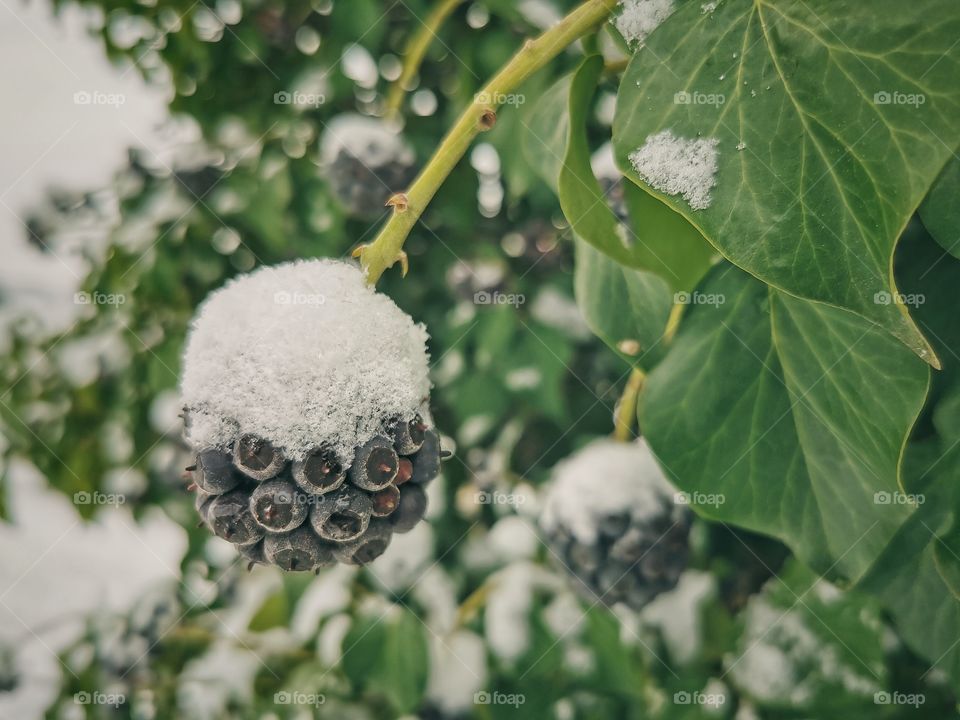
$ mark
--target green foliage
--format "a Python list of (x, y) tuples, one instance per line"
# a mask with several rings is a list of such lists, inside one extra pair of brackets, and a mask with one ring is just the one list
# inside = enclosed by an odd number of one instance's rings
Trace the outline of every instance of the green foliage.
[[(407, 240), (410, 277), (389, 271), (378, 287), (430, 329), (436, 425), (457, 444), (431, 521), (430, 561), (405, 589), (364, 570), (342, 582), (343, 602), (310, 616), (312, 576), (261, 586), (212, 560), (206, 534), (192, 529), (182, 571), (183, 618), (137, 666), (158, 717), (176, 717), (190, 664), (224, 642), (260, 656), (251, 697), (229, 695), (224, 717), (286, 716), (276, 693), (322, 694), (317, 717), (448, 717), (427, 688), (438, 652), (463, 633), (483, 644), (483, 692), (524, 700), (522, 705), (477, 702), (472, 717), (613, 717), (678, 719), (706, 717), (696, 693), (724, 697), (710, 717), (913, 717), (914, 707), (875, 700), (874, 693), (921, 693), (931, 717), (950, 716), (960, 683), (960, 336), (955, 297), (960, 278), (956, 195), (960, 176), (960, 8), (949, 1), (838, 3), (821, 0), (686, 2), (624, 60), (608, 47), (611, 27), (587, 37), (520, 87), (524, 107), (505, 107), (481, 141), (495, 148), (500, 166), (493, 179), (460, 162)], [(125, 304), (87, 306), (73, 327), (52, 338), (18, 328), (3, 356), (4, 397), (0, 410), (7, 459), (29, 459), (61, 493), (120, 491), (138, 515), (158, 505), (187, 528), (195, 519), (179, 478), (188, 456), (160, 410), (175, 398), (182, 344), (190, 319), (204, 296), (238, 273), (300, 257), (345, 257), (376, 229), (339, 209), (315, 160), (325, 123), (344, 110), (376, 114), (393, 64), (431, 2), (242, 2), (239, 14), (206, 38), (207, 5), (107, 1), (102, 37), (109, 56), (134, 60), (147, 79), (168, 73), (176, 90), (170, 109), (194, 119), (204, 138), (169, 169), (133, 153), (111, 189), (120, 217), (104, 223), (105, 251), (91, 253), (85, 292), (123, 294)], [(558, 629), (551, 605), (566, 593), (559, 584), (536, 588), (523, 615), (526, 645), (518, 660), (499, 657), (479, 608), (505, 559), (490, 538), (504, 518), (536, 520), (524, 509), (471, 502), (479, 491), (537, 492), (554, 464), (597, 435), (610, 434), (615, 403), (632, 364), (646, 371), (636, 420), (667, 474), (698, 512), (692, 566), (713, 588), (691, 611), (672, 599), (696, 650), (684, 658), (665, 629), (645, 619), (635, 627), (599, 604), (579, 603), (580, 621)], [(417, 80), (437, 101), (436, 111), (419, 116), (406, 101), (404, 133), (424, 165), (458, 112), (535, 28), (517, 2), (464, 3), (438, 33)], [(700, 210), (647, 184), (628, 159), (648, 138), (667, 129), (680, 138), (718, 140), (718, 167), (710, 205)], [(63, 659), (77, 664), (50, 710), (51, 718), (70, 706), (72, 694), (112, 683), (93, 627)], [(758, 644), (791, 667), (784, 689), (742, 674)], [(343, 53), (356, 44), (380, 62), (381, 76), (363, 88), (343, 73)], [(593, 153), (612, 140), (624, 207), (591, 169)], [(418, 581), (435, 573), (460, 612), (447, 624)], [(76, 218), (69, 212), (47, 219), (46, 246), (56, 251)], [(116, 24), (141, 18), (150, 30), (131, 46), (117, 46)], [(274, 102), (276, 92), (323, 92), (316, 107)], [(73, 352), (104, 342), (92, 372), (76, 372)], [(480, 208), (476, 198), (494, 184), (503, 190), (502, 207)], [(545, 572), (552, 561), (541, 547), (524, 561)], [(239, 636), (219, 617), (245, 607)], [(602, 108), (615, 92), (618, 102), (612, 128)], [(117, 489), (117, 478), (130, 475), (146, 481)], [(142, 717), (135, 702), (117, 713)]]
[[(929, 346), (901, 305), (875, 302), (876, 293), (897, 293), (891, 274), (891, 259), (898, 236), (960, 140), (960, 92), (955, 81), (960, 67), (960, 49), (955, 44), (960, 18), (955, 2), (934, 0), (904, 6), (896, 0), (868, 4), (779, 0), (772, 2), (720, 2), (713, 12), (703, 13), (698, 3), (687, 3), (651, 37), (646, 48), (636, 54), (623, 79), (613, 134), (618, 162), (639, 183), (627, 157), (651, 135), (666, 129), (683, 138), (713, 137), (718, 140), (718, 169), (711, 207), (696, 212), (676, 197), (657, 195), (690, 220), (725, 257), (766, 282), (793, 295), (846, 308), (882, 325), (932, 364)], [(724, 103), (675, 102), (676, 93), (722, 95)]]

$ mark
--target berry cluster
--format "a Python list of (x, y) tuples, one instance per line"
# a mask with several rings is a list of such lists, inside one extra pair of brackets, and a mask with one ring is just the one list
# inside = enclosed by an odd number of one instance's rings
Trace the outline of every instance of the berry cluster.
[(197, 453), (196, 464), (189, 468), (197, 491), (196, 506), (204, 524), (218, 536), (234, 544), (251, 563), (272, 564), (289, 571), (314, 571), (340, 563), (364, 565), (383, 554), (395, 532), (408, 532), (421, 520), (428, 506), (424, 486), (439, 474), (441, 454), (439, 435), (417, 416), (405, 421), (395, 420), (389, 424), (389, 435), (376, 436), (356, 448), (349, 466), (328, 447), (319, 447), (301, 460), (290, 461), (270, 441), (249, 435), (242, 436), (228, 449), (209, 448)]
[(350, 113), (335, 117), (328, 125), (321, 144), (322, 159), (326, 176), (333, 194), (349, 214), (366, 219), (376, 218), (383, 210), (384, 204), (393, 194), (404, 190), (414, 175), (414, 154), (407, 144), (381, 120)]
[(589, 600), (598, 600), (609, 606), (621, 603), (638, 610), (659, 594), (675, 587), (687, 564), (689, 554), (688, 537), (693, 517), (687, 505), (677, 502), (675, 494), (644, 442), (631, 444), (599, 440), (559, 466), (547, 495), (541, 523), (553, 554)]
[(573, 572), (574, 578), (589, 600), (598, 599), (609, 606), (621, 603), (635, 609), (642, 608), (659, 594), (675, 587), (687, 565), (690, 518), (683, 507), (663, 505), (649, 521), (634, 522), (629, 511), (607, 515), (598, 525), (599, 532), (595, 543), (584, 543), (565, 528), (559, 528), (548, 537), (553, 550), (566, 568)]

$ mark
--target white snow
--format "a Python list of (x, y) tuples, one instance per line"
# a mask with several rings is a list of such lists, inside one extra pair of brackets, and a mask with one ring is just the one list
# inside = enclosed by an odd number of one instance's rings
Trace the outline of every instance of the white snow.
[(578, 305), (568, 296), (553, 287), (546, 287), (537, 293), (530, 308), (531, 316), (539, 322), (547, 326), (555, 329), (577, 340), (584, 340), (591, 339), (593, 335)]
[(433, 633), (445, 633), (451, 631), (456, 624), (459, 607), (457, 596), (457, 586), (448, 573), (438, 564), (434, 563), (420, 575), (412, 590), (412, 596), (420, 606), (424, 608), (426, 613), (425, 622)]
[(665, 502), (673, 502), (673, 490), (642, 437), (635, 443), (623, 443), (605, 438), (594, 441), (556, 466), (541, 518), (541, 525), (548, 533), (562, 526), (584, 544), (594, 543), (598, 533), (598, 525), (605, 517), (629, 511), (636, 520), (657, 514)]
[[(98, 34), (89, 31), (99, 16), (96, 9), (67, 1), (55, 9), (51, 3), (0, 3), (0, 66), (10, 69), (0, 76), (0, 125), (4, 130), (0, 143), (0, 241), (4, 249), (4, 261), (0, 267), (0, 288), (5, 299), (0, 309), (0, 325), (5, 333), (8, 323), (25, 314), (30, 315), (43, 333), (65, 331), (84, 307), (73, 303), (73, 295), (88, 270), (90, 254), (102, 247), (104, 227), (71, 227), (70, 240), (46, 253), (28, 243), (24, 221), (33, 210), (43, 205), (44, 192), (55, 187), (69, 191), (95, 191), (109, 184), (115, 172), (126, 164), (128, 147), (139, 146), (159, 150), (163, 142), (159, 129), (166, 117), (170, 85), (159, 77), (150, 85), (126, 62), (113, 62), (106, 57)], [(89, 103), (78, 102), (77, 93), (88, 93)], [(97, 101), (115, 99), (117, 104)]]
[(221, 640), (212, 645), (203, 655), (187, 663), (180, 676), (177, 691), (177, 716), (193, 720), (213, 720), (224, 716), (231, 705), (249, 706), (253, 699), (253, 681), (256, 673), (263, 668), (262, 660), (253, 652), (241, 647), (233, 640)]
[(501, 561), (507, 562), (517, 560), (533, 558), (540, 545), (540, 541), (531, 525), (530, 521), (516, 515), (508, 515), (497, 521), (490, 529), (484, 543), (487, 547), (487, 551)]
[(485, 688), (488, 676), (486, 652), (483, 641), (477, 634), (467, 630), (458, 630), (446, 635), (432, 635), (430, 639), (430, 672), (426, 694), (428, 699), (446, 715), (458, 716), (473, 709), (475, 693)]
[(290, 630), (294, 637), (304, 641), (311, 637), (324, 619), (330, 616), (343, 611), (348, 607), (351, 599), (351, 586), (358, 569), (350, 566), (339, 565), (326, 571), (312, 581), (298, 601), (290, 622)]
[(681, 195), (694, 210), (705, 210), (712, 203), (711, 191), (716, 182), (715, 178), (718, 167), (718, 140), (714, 138), (687, 139), (675, 136), (670, 130), (665, 130), (647, 138), (644, 144), (629, 155), (629, 160), (642, 179), (655, 189), (672, 196)]
[(595, 176), (600, 179), (619, 180), (623, 177), (616, 165), (612, 143), (608, 141), (602, 144), (591, 156), (591, 168)]
[(385, 553), (366, 568), (378, 583), (390, 592), (403, 592), (416, 583), (434, 557), (434, 530), (428, 523), (422, 522), (407, 533), (395, 534)]
[(681, 664), (685, 664), (694, 660), (699, 652), (703, 639), (703, 628), (702, 607), (715, 593), (716, 588), (713, 575), (695, 570), (687, 570), (681, 576), (675, 588), (660, 595), (644, 608), (641, 615), (644, 622), (659, 629), (672, 659)]
[(559, 578), (542, 567), (527, 561), (518, 561), (510, 564), (487, 579), (493, 585), (488, 595), (484, 616), (484, 625), (487, 641), (491, 651), (507, 664), (517, 661), (530, 646), (530, 617), (534, 594), (537, 589), (548, 589), (556, 592), (563, 587)]
[(268, 439), (296, 460), (324, 442), (329, 444), (349, 466), (354, 448), (383, 431), (385, 423), (394, 416), (409, 417), (424, 410), (422, 403), (429, 395), (427, 333), (387, 297), (368, 287), (359, 268), (338, 260), (309, 260), (262, 268), (233, 280), (204, 300), (192, 324), (183, 363), (181, 397), (192, 416), (186, 439), (195, 448), (228, 445), (241, 434), (251, 434)]
[(341, 662), (343, 651), (343, 642), (352, 625), (352, 617), (347, 613), (339, 613), (331, 618), (324, 624), (317, 637), (317, 654), (323, 664), (328, 667), (333, 667)]
[(880, 673), (882, 668), (867, 669), (860, 663), (854, 664), (844, 659), (836, 645), (821, 639), (810, 628), (802, 610), (794, 608), (787, 610), (773, 606), (764, 597), (755, 597), (748, 606), (743, 641), (745, 650), (741, 656), (728, 662), (728, 672), (732, 680), (754, 698), (761, 701), (788, 701), (795, 704), (810, 701), (818, 683), (836, 683), (852, 694), (868, 696), (879, 689), (876, 678), (867, 673)]
[(84, 523), (66, 495), (46, 488), (45, 481), (34, 468), (17, 461), (10, 466), (7, 494), (12, 522), (0, 524), (0, 589), (0, 646), (13, 645), (22, 682), (10, 693), (0, 693), (0, 717), (38, 717), (55, 697), (60, 685), (62, 668), (56, 656), (81, 635), (85, 618), (95, 612), (126, 612), (148, 591), (176, 582), (187, 541), (185, 531), (160, 512), (150, 512), (138, 524), (127, 507), (104, 507), (93, 522)]
[(321, 141), (320, 152), (321, 163), (328, 166), (332, 164), (342, 150), (369, 166), (377, 167), (392, 161), (396, 161), (405, 164), (413, 164), (414, 154), (412, 148), (404, 142), (401, 136), (389, 128), (385, 122), (379, 119), (354, 113), (346, 113), (337, 116), (326, 124)]
[(627, 42), (633, 47), (642, 44), (650, 34), (674, 12), (674, 0), (622, 0), (620, 4), (620, 10), (614, 19), (614, 25)]
[(541, 371), (536, 367), (522, 367), (509, 371), (504, 380), (506, 386), (513, 391), (530, 390), (539, 387), (543, 379)]

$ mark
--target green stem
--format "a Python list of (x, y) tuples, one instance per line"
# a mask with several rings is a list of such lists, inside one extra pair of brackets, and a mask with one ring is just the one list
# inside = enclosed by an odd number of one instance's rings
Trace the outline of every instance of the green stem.
[(617, 441), (628, 442), (633, 439), (633, 421), (637, 413), (637, 401), (646, 377), (645, 373), (639, 368), (634, 368), (631, 373), (623, 392), (616, 411), (614, 436)]
[(567, 48), (571, 43), (592, 30), (609, 16), (618, 0), (588, 0), (536, 39), (527, 41), (508, 63), (499, 71), (475, 97), (451, 129), (407, 192), (393, 204), (394, 212), (371, 245), (362, 248), (361, 259), (369, 284), (375, 284), (386, 269), (398, 259), (406, 238), (439, 188), (463, 156), (478, 133), (491, 128), (496, 118), (495, 110), (524, 81)]
[(446, 19), (464, 0), (440, 0), (424, 21), (421, 21), (421, 29), (412, 36), (403, 53), (403, 65), (401, 75), (392, 86), (387, 99), (385, 117), (389, 120), (395, 119), (399, 113), (405, 94), (418, 71), (425, 55), (433, 39)]

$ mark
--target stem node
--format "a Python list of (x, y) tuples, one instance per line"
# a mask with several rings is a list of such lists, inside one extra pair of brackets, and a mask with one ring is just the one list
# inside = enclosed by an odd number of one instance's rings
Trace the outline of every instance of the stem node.
[(497, 113), (492, 108), (484, 110), (479, 119), (479, 126), (482, 131), (488, 131), (495, 126), (497, 119)]
[(409, 199), (406, 193), (402, 192), (393, 195), (386, 201), (385, 206), (393, 208), (395, 212), (400, 213), (406, 212), (409, 207)]

